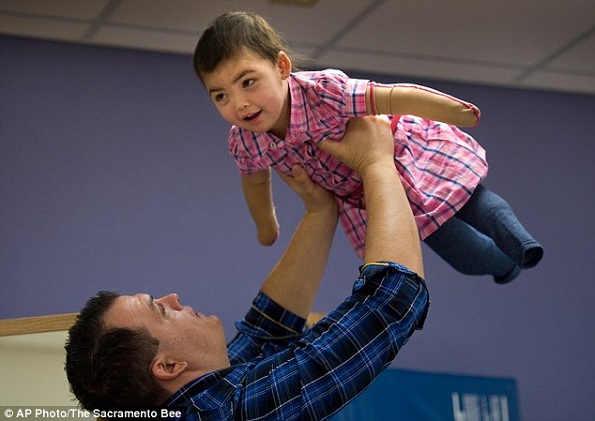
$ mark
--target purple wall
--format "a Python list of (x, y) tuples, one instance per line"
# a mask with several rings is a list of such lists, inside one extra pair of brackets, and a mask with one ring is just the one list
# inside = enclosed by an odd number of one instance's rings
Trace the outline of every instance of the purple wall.
[[(6, 37), (0, 39), (0, 310), (0, 318), (18, 317), (78, 311), (86, 298), (100, 289), (114, 289), (128, 294), (142, 290), (157, 295), (175, 291), (203, 312), (219, 314), (231, 336), (234, 320), (242, 315), (265, 274), (277, 259), (302, 213), (302, 205), (278, 178), (275, 190), (283, 234), (275, 248), (259, 247), (243, 201), (235, 168), (226, 150), (227, 124), (218, 116), (192, 72), (190, 57), (61, 44)], [(485, 184), (506, 198), (529, 229), (546, 246), (546, 257), (538, 268), (525, 272), (511, 285), (498, 286), (487, 277), (468, 277), (458, 274), (426, 248), (425, 255), (432, 305), (426, 327), (405, 347), (396, 365), (408, 369), (517, 378), (523, 421), (593, 420), (595, 380), (595, 322), (594, 171), (595, 97), (412, 80), (429, 85), (475, 102), (483, 110), (482, 126), (471, 131), (487, 150), (491, 168)], [(326, 279), (315, 309), (328, 312), (349, 290), (359, 263), (339, 229)], [(397, 81), (396, 77), (374, 78), (379, 81)]]

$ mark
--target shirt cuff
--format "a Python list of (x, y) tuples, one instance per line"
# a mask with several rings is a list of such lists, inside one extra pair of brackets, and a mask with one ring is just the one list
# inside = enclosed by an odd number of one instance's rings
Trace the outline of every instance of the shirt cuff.
[(360, 273), (359, 277), (353, 287), (353, 293), (360, 292), (367, 285), (367, 289), (371, 288), (375, 289), (380, 288), (381, 282), (384, 277), (381, 273), (390, 274), (400, 273), (411, 278), (419, 278), (423, 283), (423, 279), (417, 275), (417, 273), (402, 265), (391, 261), (378, 261), (365, 264), (359, 267)]
[(366, 91), (368, 87), (369, 80), (355, 79), (348, 79), (347, 84), (346, 91), (352, 93), (350, 98), (345, 101), (345, 114), (359, 117), (367, 115), (366, 98)]
[(283, 339), (292, 338), (301, 335), (305, 326), (306, 320), (279, 305), (262, 292), (259, 292), (246, 316), (236, 324), (237, 330), (250, 336), (265, 339)]

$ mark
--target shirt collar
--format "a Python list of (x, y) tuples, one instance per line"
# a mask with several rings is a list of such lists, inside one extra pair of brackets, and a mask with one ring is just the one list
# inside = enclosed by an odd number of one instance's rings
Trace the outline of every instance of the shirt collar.
[(231, 382), (225, 381), (225, 377), (233, 373), (239, 366), (233, 367), (233, 366), (225, 369), (208, 373), (188, 383), (165, 401), (164, 406), (167, 407), (187, 406), (191, 400), (193, 405), (201, 410), (216, 409), (229, 400), (230, 396), (234, 393), (235, 388)]
[(318, 129), (318, 120), (312, 113), (311, 105), (308, 100), (308, 92), (315, 88), (315, 81), (311, 78), (301, 77), (293, 72), (288, 79), (291, 100), (290, 107), (290, 121), (286, 137), (290, 137), (292, 133), (314, 132)]

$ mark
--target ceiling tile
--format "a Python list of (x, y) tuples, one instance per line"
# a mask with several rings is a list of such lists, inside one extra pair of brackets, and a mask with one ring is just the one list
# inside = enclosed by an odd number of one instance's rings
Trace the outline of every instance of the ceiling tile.
[(473, 0), (418, 0), (411, 2), (388, 0), (322, 0), (312, 7), (273, 4), (268, 0), (0, 0), (0, 33), (19, 36), (186, 54), (191, 54), (200, 34), (212, 19), (228, 10), (253, 10), (265, 16), (286, 39), (291, 49), (307, 57), (317, 59), (320, 66), (324, 66), (424, 78), (454, 80), (463, 82), (562, 90), (573, 92), (592, 92), (592, 78), (595, 71), (595, 0), (499, 0), (495, 2), (480, 2)]
[(109, 0), (87, 0), (83, 1), (79, 0), (0, 0), (0, 11), (7, 12), (66, 18), (71, 19), (84, 19), (91, 20), (96, 18), (107, 4)]
[(74, 22), (65, 22), (33, 17), (26, 17), (0, 14), (0, 32), (8, 35), (12, 35), (62, 41), (67, 41), (80, 40), (89, 28), (89, 24)]
[(259, 2), (267, 5), (266, 9), (260, 10), (274, 28), (279, 31), (291, 47), (304, 44), (312, 46), (324, 45), (342, 33), (343, 28), (358, 16), (370, 4), (375, 2), (371, 0), (362, 1), (356, 0), (321, 0), (313, 7), (278, 5), (270, 5), (263, 1)]
[(525, 1), (509, 0), (482, 2), (480, 8), (474, 0), (440, 2), (433, 0), (418, 0), (414, 2), (395, 2), (387, 1), (359, 24), (338, 44), (342, 47), (373, 48), (380, 50), (419, 54), (450, 59), (460, 59), (528, 65), (538, 62), (593, 25), (595, 13), (595, 2), (591, 0), (575, 0), (568, 2), (529, 0)]
[(522, 86), (529, 88), (534, 88), (586, 94), (595, 94), (595, 76), (564, 74), (543, 71), (539, 71), (522, 80)]
[(555, 59), (547, 63), (547, 67), (551, 68), (571, 70), (588, 73), (595, 77), (595, 29), (591, 35), (587, 37), (579, 43), (570, 48)]
[(436, 60), (388, 55), (381, 55), (357, 53), (351, 53), (343, 51), (331, 51), (320, 57), (319, 63), (339, 67), (339, 68), (387, 74), (397, 74), (414, 78), (427, 78), (456, 81), (465, 81), (471, 83), (509, 84), (522, 72), (518, 69), (501, 67), (476, 65), (472, 63), (443, 62)]
[(196, 32), (198, 37), (209, 23), (218, 16), (228, 11), (239, 10), (254, 11), (266, 17), (274, 28), (279, 31), (290, 44), (310, 44), (317, 45), (325, 42), (335, 35), (338, 26), (328, 24), (329, 15), (341, 27), (342, 23), (348, 22), (373, 0), (363, 1), (327, 0), (319, 2), (313, 7), (273, 4), (265, 0), (199, 0), (124, 0), (109, 18), (109, 23), (127, 24), (146, 27), (165, 28)]
[[(209, 6), (213, 6), (213, 2), (206, 1), (186, 0), (122, 0), (109, 18), (108, 23), (125, 24), (138, 27), (167, 29), (200, 33), (209, 20), (207, 13)], [(227, 3), (224, 0), (217, 3)]]
[(196, 43), (196, 36), (148, 30), (137, 29), (124, 27), (105, 26), (96, 33), (93, 39), (94, 42), (105, 45), (110, 45), (136, 49), (150, 50), (164, 52), (169, 52), (183, 54), (192, 54)]

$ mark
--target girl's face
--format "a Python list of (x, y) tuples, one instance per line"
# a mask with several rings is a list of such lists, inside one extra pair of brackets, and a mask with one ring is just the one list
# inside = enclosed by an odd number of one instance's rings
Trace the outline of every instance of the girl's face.
[(289, 58), (284, 52), (280, 52), (275, 63), (261, 57), (250, 50), (246, 49), (232, 58), (220, 63), (214, 71), (203, 76), (203, 82), (216, 108), (226, 121), (241, 128), (255, 132), (270, 132), (284, 139), (289, 121), (289, 91), (287, 79), (291, 71), (291, 62)]

